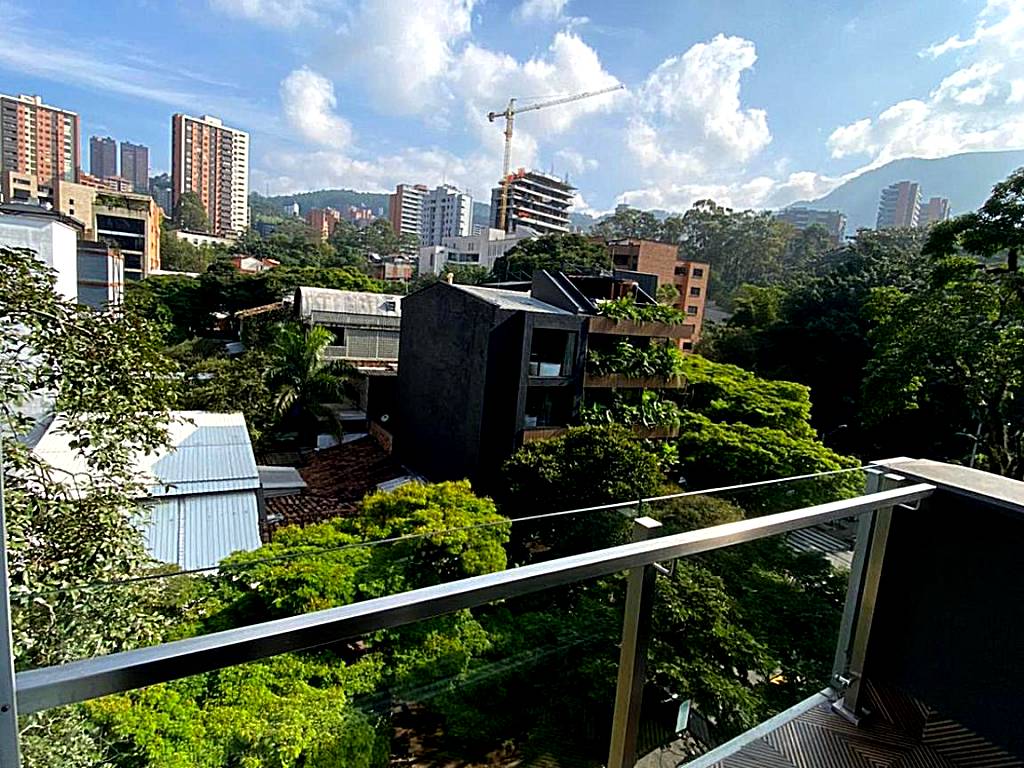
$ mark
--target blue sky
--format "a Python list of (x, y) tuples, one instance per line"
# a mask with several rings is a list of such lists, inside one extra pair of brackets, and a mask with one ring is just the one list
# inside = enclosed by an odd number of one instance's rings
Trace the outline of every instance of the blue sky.
[(95, 133), (148, 144), (154, 172), (168, 169), (171, 113), (212, 114), (252, 134), (252, 189), (279, 193), (338, 186), (381, 192), (399, 182), (456, 183), (483, 200), (500, 173), (502, 130), (483, 116), (515, 95), (522, 100), (623, 84), (622, 92), (522, 115), (517, 124), (512, 164), (554, 169), (579, 187), (578, 209), (604, 211), (624, 200), (637, 206), (683, 209), (704, 196), (735, 206), (768, 207), (823, 194), (853, 173), (905, 156), (937, 157), (972, 150), (1024, 147), (1024, 3), (1019, 0), (934, 0), (927, 2), (824, 0), (685, 2), (587, 2), (583, 0), (121, 0), (48, 2), (46, 12), (0, 0), (0, 93), (33, 93), (82, 115), (83, 139)]

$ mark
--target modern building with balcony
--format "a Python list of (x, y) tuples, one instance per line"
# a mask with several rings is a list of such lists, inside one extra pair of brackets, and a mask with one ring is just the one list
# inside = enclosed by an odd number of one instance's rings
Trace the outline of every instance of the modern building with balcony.
[(578, 278), (542, 271), (516, 289), (437, 283), (408, 296), (403, 302), (397, 407), (396, 444), (401, 462), (432, 480), (467, 478), (486, 484), (503, 461), (524, 443), (556, 436), (577, 422), (585, 390), (652, 387), (653, 382), (611, 377), (591, 377), (586, 374), (588, 352), (609, 350), (622, 341), (675, 344), (692, 340), (694, 325), (614, 319), (598, 314), (601, 301), (628, 296), (639, 303), (656, 303), (635, 280), (619, 276)]
[(820, 227), (828, 233), (833, 245), (838, 246), (844, 241), (847, 222), (845, 214), (838, 210), (825, 210), (809, 208), (804, 206), (792, 206), (775, 212), (775, 218), (791, 225), (798, 230), (802, 231), (814, 226)]
[(334, 335), (333, 343), (324, 351), (326, 359), (346, 361), (358, 369), (382, 371), (393, 370), (399, 361), (399, 345), (404, 296), (301, 286), (295, 290), (293, 308), (298, 320), (306, 325), (324, 327)]
[(497, 259), (506, 254), (520, 242), (534, 238), (533, 234), (524, 230), (513, 234), (494, 228), (489, 228), (468, 236), (448, 237), (444, 238), (439, 245), (421, 246), (419, 250), (419, 274), (441, 274), (448, 265), (481, 267), (490, 270)]

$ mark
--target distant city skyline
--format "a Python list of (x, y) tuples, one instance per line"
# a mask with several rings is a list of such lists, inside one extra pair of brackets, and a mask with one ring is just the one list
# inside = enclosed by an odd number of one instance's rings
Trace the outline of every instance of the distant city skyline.
[[(454, 184), (484, 201), (500, 175), (502, 130), (484, 116), (516, 96), (522, 100), (625, 84), (626, 91), (522, 116), (513, 148), (513, 165), (566, 175), (578, 190), (575, 211), (609, 211), (624, 200), (637, 207), (679, 210), (706, 196), (733, 207), (773, 208), (821, 196), (858, 171), (901, 157), (942, 157), (966, 151), (1024, 148), (1024, 10), (1012, 0), (945, 0), (929, 5), (927, 14), (909, 0), (880, 4), (763, 3), (741, 8), (648, 3), (622, 4), (576, 0), (428, 0), (398, 9), (384, 0), (250, 0), (197, 0), (184, 6), (156, 0), (151, 8), (161, 22), (141, 28), (122, 46), (94, 48), (80, 44), (107, 31), (106, 22), (81, 3), (57, 0), (45, 15), (6, 2), (0, 37), (0, 92), (33, 94), (82, 116), (82, 135), (126, 137), (149, 147), (152, 174), (170, 171), (169, 115), (212, 113), (252, 135), (252, 189), (277, 193), (340, 187), (385, 193), (407, 179)], [(135, 0), (110, 0), (105, 17), (137, 13)]]

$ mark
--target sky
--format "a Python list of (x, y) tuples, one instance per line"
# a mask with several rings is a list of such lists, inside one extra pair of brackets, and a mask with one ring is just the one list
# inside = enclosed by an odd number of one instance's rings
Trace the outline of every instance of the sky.
[(766, 208), (821, 196), (855, 174), (901, 157), (941, 157), (966, 151), (1024, 148), (1024, 0), (739, 0), (652, 2), (645, 0), (193, 0), (51, 0), (40, 13), (32, 3), (0, 1), (0, 93), (30, 93), (81, 115), (85, 169), (90, 134), (150, 145), (152, 173), (169, 170), (171, 114), (214, 115), (251, 134), (251, 189), (272, 194), (338, 187), (387, 192), (397, 183), (454, 184), (485, 201), (501, 173), (503, 125), (485, 117), (515, 96), (521, 103), (622, 85), (613, 93), (522, 114), (516, 121), (511, 167), (534, 167), (565, 177), (577, 188), (576, 210), (598, 214), (621, 204), (681, 211), (704, 197), (732, 207)]

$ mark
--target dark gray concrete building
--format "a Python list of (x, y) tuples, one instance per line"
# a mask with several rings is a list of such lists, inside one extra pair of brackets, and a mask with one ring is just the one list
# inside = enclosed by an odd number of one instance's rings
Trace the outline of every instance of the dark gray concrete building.
[(117, 142), (112, 137), (104, 137), (92, 136), (89, 143), (90, 147), (90, 174), (100, 179), (110, 178), (118, 175), (117, 154)]
[(398, 423), (395, 448), (402, 463), (434, 480), (467, 478), (483, 482), (528, 434), (571, 424), (579, 409), (586, 358), (587, 315), (574, 313), (523, 292), (439, 282), (407, 297), (403, 300), (402, 335), (399, 351)]
[(141, 193), (149, 193), (149, 150), (147, 146), (133, 144), (129, 142), (121, 141), (120, 150), (121, 175), (132, 183), (133, 191)]

